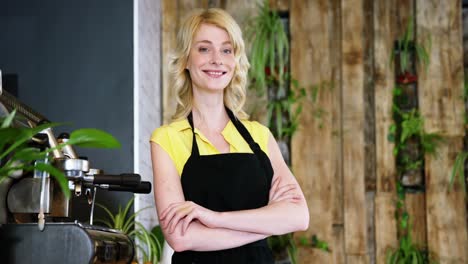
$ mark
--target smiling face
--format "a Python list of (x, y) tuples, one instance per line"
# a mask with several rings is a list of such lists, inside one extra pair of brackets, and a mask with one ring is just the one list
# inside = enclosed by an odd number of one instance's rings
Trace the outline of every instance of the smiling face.
[(213, 25), (207, 24), (202, 24), (196, 33), (193, 40), (186, 67), (190, 73), (193, 89), (198, 89), (212, 91), (223, 91), (230, 82), (233, 76), (236, 63), (235, 64), (234, 50), (228, 34), (225, 30)]

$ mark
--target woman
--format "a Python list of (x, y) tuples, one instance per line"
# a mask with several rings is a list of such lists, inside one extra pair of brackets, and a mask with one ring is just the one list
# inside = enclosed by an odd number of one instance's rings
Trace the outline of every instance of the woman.
[(187, 17), (178, 35), (178, 45), (170, 64), (171, 72), (174, 78), (174, 86), (178, 92), (178, 106), (172, 123), (156, 129), (151, 138), (151, 151), (154, 177), (155, 199), (161, 226), (168, 244), (176, 251), (172, 257), (172, 263), (273, 263), (273, 258), (265, 240), (268, 236), (288, 233), (307, 229), (309, 220), (307, 205), (300, 187), (284, 161), (275, 140), (267, 128), (257, 122), (246, 121), (247, 115), (242, 109), (245, 99), (245, 91), (248, 63), (240, 28), (229, 14), (220, 9), (197, 10)]

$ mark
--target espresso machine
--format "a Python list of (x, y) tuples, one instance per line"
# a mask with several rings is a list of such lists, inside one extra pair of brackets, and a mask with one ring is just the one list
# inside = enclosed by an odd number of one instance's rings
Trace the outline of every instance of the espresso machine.
[[(25, 172), (19, 171), (3, 177), (0, 181), (0, 263), (67, 263), (71, 264), (94, 263), (131, 263), (134, 257), (134, 245), (131, 239), (120, 231), (93, 225), (93, 215), (95, 196), (98, 189), (105, 189), (112, 191), (123, 191), (137, 193), (151, 193), (151, 183), (141, 181), (140, 175), (132, 173), (116, 175), (109, 175), (98, 169), (91, 167), (92, 162), (85, 158), (79, 157), (71, 146), (67, 144), (65, 148), (53, 150), (47, 159), (34, 161), (48, 163), (60, 170), (66, 175), (72, 196), (87, 199), (90, 204), (90, 221), (87, 225), (69, 218), (73, 199), (66, 197), (56, 180), (47, 173), (40, 171)], [(1, 74), (0, 76), (0, 117), (6, 115), (14, 109), (21, 115), (23, 125), (33, 127), (48, 121), (45, 117), (35, 111), (1, 88)], [(68, 139), (68, 134), (62, 134), (56, 138), (52, 129), (48, 128), (33, 137), (30, 144), (39, 148), (53, 148)], [(0, 165), (7, 161), (0, 159)]]

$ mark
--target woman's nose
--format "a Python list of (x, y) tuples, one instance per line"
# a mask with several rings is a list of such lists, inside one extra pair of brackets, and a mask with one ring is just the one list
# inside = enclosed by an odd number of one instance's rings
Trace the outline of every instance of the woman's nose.
[(219, 53), (220, 52), (213, 52), (212, 55), (211, 59), (210, 64), (221, 65), (223, 64), (222, 61), (221, 57)]

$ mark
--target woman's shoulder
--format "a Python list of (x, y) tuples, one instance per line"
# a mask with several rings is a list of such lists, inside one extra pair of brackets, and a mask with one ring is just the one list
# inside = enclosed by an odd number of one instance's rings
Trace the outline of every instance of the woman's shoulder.
[(265, 133), (269, 132), (269, 130), (266, 126), (259, 122), (254, 120), (241, 120), (242, 123), (247, 129), (250, 133)]
[(190, 128), (190, 126), (187, 120), (177, 120), (179, 121), (174, 121), (168, 124), (163, 125), (157, 128), (153, 131), (151, 136), (150, 141), (157, 143), (161, 143), (161, 141), (165, 141), (170, 139), (172, 137), (177, 136), (177, 134), (185, 130)]
[(268, 154), (268, 143), (270, 136), (270, 130), (266, 126), (261, 123), (257, 121), (243, 120), (241, 120), (242, 124), (244, 125), (251, 135), (255, 142), (257, 142), (260, 146), (263, 151)]

